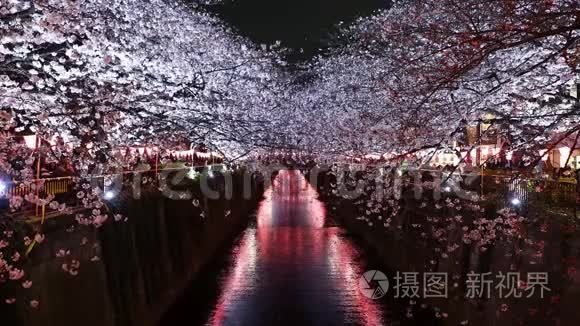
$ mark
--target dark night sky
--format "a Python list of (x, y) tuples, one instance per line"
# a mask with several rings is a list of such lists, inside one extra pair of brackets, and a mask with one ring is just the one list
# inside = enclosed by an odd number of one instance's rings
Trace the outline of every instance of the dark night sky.
[[(210, 10), (215, 12), (236, 29), (240, 34), (249, 38), (259, 44), (273, 44), (278, 40), (282, 41), (282, 46), (292, 49), (292, 54), (288, 56), (288, 61), (299, 61), (306, 60), (319, 53), (318, 49), (327, 47), (329, 38), (336, 30), (335, 26), (340, 22), (349, 23), (358, 17), (368, 15), (374, 11), (388, 6), (388, 0), (252, 0), (227, 0), (225, 5), (215, 6)], [(304, 49), (304, 53), (300, 53), (300, 48)]]

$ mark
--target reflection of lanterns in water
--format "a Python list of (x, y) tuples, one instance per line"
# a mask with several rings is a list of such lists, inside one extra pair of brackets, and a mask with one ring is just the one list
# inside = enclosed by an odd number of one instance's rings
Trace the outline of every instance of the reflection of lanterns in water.
[(300, 171), (292, 170), (281, 170), (273, 181), (272, 185), (265, 193), (265, 200), (261, 203), (257, 216), (258, 226), (267, 226), (274, 225), (281, 222), (280, 218), (284, 219), (284, 223), (292, 224), (297, 223), (316, 228), (323, 228), (325, 220), (325, 207), (318, 199), (318, 193), (307, 181)]
[[(325, 210), (324, 206), (317, 198), (317, 192), (306, 180), (299, 171), (281, 171), (267, 191), (257, 213), (257, 228), (249, 228), (233, 252), (233, 265), (228, 271), (219, 297), (207, 325), (242, 324), (250, 324), (258, 318), (272, 318), (269, 314), (265, 316), (254, 316), (254, 312), (261, 312), (265, 302), (283, 308), (287, 306), (293, 308), (301, 304), (305, 314), (312, 313), (318, 316), (322, 313), (327, 324), (338, 324), (347, 317), (351, 324), (370, 325), (380, 325), (385, 324), (378, 301), (367, 300), (358, 288), (358, 280), (364, 271), (359, 253), (352, 243), (344, 238), (337, 227), (324, 228)], [(284, 291), (291, 291), (291, 300), (286, 296)]]

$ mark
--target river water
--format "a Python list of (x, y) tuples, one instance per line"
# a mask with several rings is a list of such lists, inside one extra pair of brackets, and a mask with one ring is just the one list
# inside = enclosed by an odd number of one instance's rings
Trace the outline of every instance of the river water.
[(389, 315), (386, 302), (365, 297), (359, 289), (359, 278), (369, 267), (360, 249), (327, 217), (324, 204), (317, 199), (318, 195), (299, 171), (281, 171), (266, 194), (258, 209), (255, 222), (247, 228), (240, 239), (229, 253), (220, 271), (193, 285), (190, 291), (168, 315), (164, 323), (168, 324), (181, 320), (187, 324), (224, 325), (384, 325), (391, 323), (387, 320)]

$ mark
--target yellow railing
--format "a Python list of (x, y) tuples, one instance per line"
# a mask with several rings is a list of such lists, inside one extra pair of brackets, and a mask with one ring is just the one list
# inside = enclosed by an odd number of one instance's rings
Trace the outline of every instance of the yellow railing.
[[(35, 192), (33, 186), (36, 182), (40, 185), (39, 192), (48, 195), (54, 195), (68, 193), (73, 189), (74, 185), (73, 177), (58, 177), (54, 178), (45, 178), (31, 181), (26, 183), (16, 182), (11, 182), (7, 184), (7, 189), (4, 194), (11, 196), (22, 196)], [(136, 173), (153, 173), (156, 175), (164, 171), (170, 172), (175, 171), (188, 170), (192, 168), (204, 168), (224, 165), (222, 164), (213, 164), (211, 165), (198, 165), (190, 167), (185, 166), (183, 167), (162, 167), (155, 170), (133, 171), (122, 171), (114, 173), (90, 176), (94, 179), (106, 177), (111, 177), (117, 175), (124, 175)]]
[[(39, 182), (40, 186), (39, 191), (47, 195), (55, 195), (69, 192), (72, 188), (73, 184), (72, 177), (65, 177), (61, 178), (56, 178), (44, 179)], [(10, 196), (23, 196), (32, 192), (33, 192), (32, 186), (29, 184), (14, 182), (8, 184), (6, 193)]]
[(68, 177), (69, 178), (53, 179), (44, 182), (44, 184), (42, 188), (44, 192), (48, 195), (54, 195), (58, 194), (67, 193), (72, 189), (73, 183), (72, 178)]
[(30, 187), (24, 184), (10, 183), (8, 186), (7, 194), (10, 196), (23, 196), (27, 194), (31, 191)]

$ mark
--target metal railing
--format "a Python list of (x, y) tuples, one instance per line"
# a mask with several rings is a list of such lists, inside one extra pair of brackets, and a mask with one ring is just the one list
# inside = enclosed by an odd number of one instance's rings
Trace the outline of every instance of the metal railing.
[[(66, 197), (71, 194), (75, 187), (77, 177), (69, 176), (65, 177), (45, 178), (33, 180), (26, 182), (16, 182), (12, 181), (4, 184), (4, 190), (0, 195), (0, 199), (16, 196), (23, 196), (31, 194), (37, 195), (40, 197), (55, 196), (57, 201), (60, 199), (71, 199)], [(220, 164), (204, 165), (185, 167), (170, 167), (146, 170), (126, 171), (122, 171), (115, 173), (92, 175), (89, 179), (100, 187), (104, 187), (104, 179), (112, 177), (121, 176), (126, 177), (132, 174), (137, 174), (152, 177), (157, 181), (160, 174), (170, 172), (188, 171), (192, 169), (198, 169), (208, 168), (213, 170), (218, 166), (225, 166), (221, 162)], [(33, 205), (9, 215), (14, 216), (20, 216), (31, 215), (37, 218), (42, 207)], [(74, 209), (78, 203), (67, 203)]]
[(59, 178), (50, 178), (42, 179), (30, 182), (9, 182), (4, 185), (6, 189), (2, 195), (7, 196), (23, 196), (30, 193), (36, 192), (36, 188), (37, 186), (40, 194), (47, 195), (55, 195), (69, 192), (74, 185), (73, 178), (71, 177), (61, 177)]

